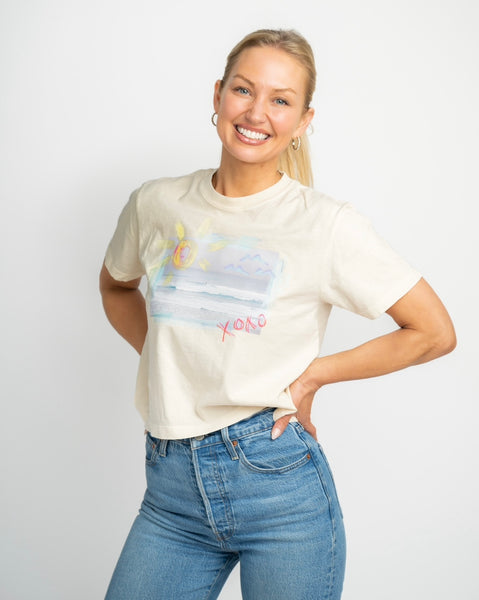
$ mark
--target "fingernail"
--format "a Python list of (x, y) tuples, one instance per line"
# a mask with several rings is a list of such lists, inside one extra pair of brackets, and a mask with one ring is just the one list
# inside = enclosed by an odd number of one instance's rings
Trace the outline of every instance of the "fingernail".
[(276, 427), (275, 427), (272, 429), (271, 438), (274, 440), (278, 438), (281, 434), (281, 432), (280, 428)]

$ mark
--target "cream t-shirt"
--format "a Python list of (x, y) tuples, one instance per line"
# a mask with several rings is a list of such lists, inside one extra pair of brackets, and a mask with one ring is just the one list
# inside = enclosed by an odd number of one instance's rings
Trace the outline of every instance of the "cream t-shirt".
[(275, 417), (296, 411), (287, 388), (319, 354), (331, 306), (336, 305), (369, 318), (377, 318), (413, 287), (421, 277), (374, 232), (369, 222), (349, 205), (340, 203), (284, 175), (274, 186), (251, 196), (233, 198), (220, 195), (211, 185), (212, 168), (176, 178), (163, 178), (145, 183), (131, 195), (107, 250), (105, 264), (112, 277), (123, 282), (147, 275), (148, 332), (138, 370), (135, 403), (144, 420), (146, 429), (157, 438), (176, 439), (209, 433), (248, 417), (266, 407), (276, 407)]

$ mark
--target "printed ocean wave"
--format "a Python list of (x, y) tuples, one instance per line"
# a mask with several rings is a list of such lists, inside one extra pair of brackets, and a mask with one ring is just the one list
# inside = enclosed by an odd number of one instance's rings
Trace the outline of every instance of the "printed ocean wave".
[(152, 315), (159, 316), (165, 311), (165, 307), (168, 306), (168, 313), (175, 313), (184, 309), (193, 310), (201, 310), (221, 314), (222, 318), (226, 318), (246, 317), (264, 310), (264, 304), (261, 300), (249, 299), (246, 303), (243, 299), (222, 295), (202, 294), (186, 292), (179, 294), (176, 290), (164, 288), (160, 294), (155, 294), (150, 303), (151, 311)]

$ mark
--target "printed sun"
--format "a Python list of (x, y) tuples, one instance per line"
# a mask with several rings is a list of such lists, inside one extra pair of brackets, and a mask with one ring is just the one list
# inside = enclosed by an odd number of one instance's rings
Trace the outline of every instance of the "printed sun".
[[(185, 229), (182, 223), (178, 222), (175, 227), (177, 239), (161, 240), (158, 244), (157, 248), (168, 252), (161, 262), (155, 266), (154, 270), (161, 273), (168, 264), (171, 264), (175, 270), (183, 270), (192, 267), (195, 263), (198, 253), (198, 245), (195, 239), (185, 238)], [(210, 220), (206, 219), (200, 226), (193, 237), (199, 240), (205, 237), (210, 232)], [(211, 253), (223, 248), (230, 243), (226, 240), (221, 240), (217, 242), (209, 244), (208, 249)], [(203, 258), (198, 261), (198, 265), (203, 271), (207, 271), (210, 265), (207, 259)], [(174, 276), (171, 272), (163, 278), (163, 285), (168, 285)]]

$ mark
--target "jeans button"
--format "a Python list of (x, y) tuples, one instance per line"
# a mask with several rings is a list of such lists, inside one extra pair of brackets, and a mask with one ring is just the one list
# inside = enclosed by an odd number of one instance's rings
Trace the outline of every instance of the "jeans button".
[(205, 435), (198, 435), (200, 436), (195, 436), (194, 439), (198, 441), (200, 441), (204, 439), (205, 437)]

